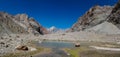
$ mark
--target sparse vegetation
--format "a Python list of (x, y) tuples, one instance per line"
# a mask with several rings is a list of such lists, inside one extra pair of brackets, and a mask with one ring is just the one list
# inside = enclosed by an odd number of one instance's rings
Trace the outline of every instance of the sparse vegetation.
[[(119, 45), (111, 43), (105, 43), (107, 44), (103, 43), (99, 43), (95, 42), (97, 43), (93, 42), (91, 43), (83, 43), (82, 42), (81, 47), (77, 48), (64, 48), (63, 50), (70, 54), (71, 57), (120, 57), (120, 52), (109, 51), (99, 50), (94, 49), (89, 47), (91, 45), (99, 45), (97, 46), (105, 45), (112, 45), (110, 47), (114, 45), (114, 46), (118, 47)], [(88, 44), (89, 44), (89, 45), (88, 46)], [(108, 47), (109, 46), (107, 46), (107, 47)]]
[(83, 56), (88, 57), (120, 57), (120, 53), (118, 52), (116, 53), (112, 51), (113, 52), (109, 51), (102, 51), (98, 50), (100, 51), (96, 50), (89, 50), (79, 53), (81, 57)]
[(87, 50), (87, 48), (83, 47), (79, 47), (81, 48), (76, 48), (70, 49), (68, 48), (62, 49), (69, 53), (71, 57), (80, 57), (79, 54), (81, 52)]

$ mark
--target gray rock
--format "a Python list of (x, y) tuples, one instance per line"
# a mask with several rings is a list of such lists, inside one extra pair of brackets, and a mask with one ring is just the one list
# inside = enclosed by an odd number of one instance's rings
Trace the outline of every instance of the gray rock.
[(111, 23), (107, 22), (104, 22), (100, 24), (91, 28), (85, 30), (90, 31), (94, 31), (98, 33), (113, 34), (120, 34), (120, 29), (116, 27), (116, 26)]

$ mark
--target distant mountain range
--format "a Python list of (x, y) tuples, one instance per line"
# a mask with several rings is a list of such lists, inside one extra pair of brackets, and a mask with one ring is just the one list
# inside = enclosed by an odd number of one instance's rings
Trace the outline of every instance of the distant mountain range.
[(62, 33), (66, 32), (67, 29), (63, 29), (57, 28), (54, 26), (51, 27), (47, 29), (49, 33)]

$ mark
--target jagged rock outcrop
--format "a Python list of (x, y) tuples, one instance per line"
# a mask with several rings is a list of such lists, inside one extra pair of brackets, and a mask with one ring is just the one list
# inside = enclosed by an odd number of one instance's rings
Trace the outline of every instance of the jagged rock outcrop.
[(83, 30), (88, 31), (93, 31), (98, 33), (113, 34), (120, 34), (120, 0), (119, 0), (117, 4), (114, 5), (116, 6), (111, 7), (113, 6), (102, 6), (104, 7), (96, 6), (92, 7), (86, 14), (79, 18), (79, 19), (73, 26), (69, 31), (74, 31), (72, 32), (77, 31)]
[(29, 17), (25, 14), (18, 14), (17, 16), (16, 14), (14, 21), (16, 21), (16, 23), (17, 23), (21, 26), (25, 28), (29, 33), (36, 33), (34, 34), (38, 33), (43, 34), (47, 34), (48, 33), (46, 29), (39, 24), (39, 23), (34, 20), (34, 18), (27, 18)]
[(78, 20), (72, 27), (69, 31), (73, 31), (71, 32), (83, 30), (89, 28), (90, 28), (99, 24), (103, 22), (111, 12), (113, 7), (109, 6), (102, 6), (102, 7), (97, 5), (97, 6), (92, 7), (89, 11), (84, 14), (86, 15), (84, 15), (78, 19)]
[(0, 12), (0, 33), (27, 33), (40, 34), (47, 34), (48, 33), (46, 29), (43, 27), (37, 22), (32, 18), (27, 18), (29, 17), (25, 14), (19, 14), (14, 16), (4, 12)]
[(0, 12), (0, 33), (9, 33), (7, 34), (12, 33), (27, 33), (24, 29), (24, 28), (17, 24), (12, 20), (12, 19), (15, 17), (4, 12)]
[(108, 16), (107, 21), (112, 23), (118, 27), (120, 30), (120, 0), (119, 1), (114, 7), (112, 10), (111, 14)]

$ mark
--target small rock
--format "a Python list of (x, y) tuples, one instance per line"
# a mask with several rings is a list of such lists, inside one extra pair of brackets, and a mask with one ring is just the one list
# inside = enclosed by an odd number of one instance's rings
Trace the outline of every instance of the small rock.
[(8, 46), (10, 45), (6, 45), (6, 48), (10, 47)]
[(29, 47), (29, 50), (32, 51), (36, 51), (38, 49), (31, 47)]
[(4, 39), (2, 36), (1, 39)]
[(0, 42), (0, 44), (4, 44), (2, 45), (6, 44), (4, 42)]
[(8, 37), (13, 37), (11, 35)]
[(17, 35), (16, 37), (19, 38), (21, 37)]
[(12, 41), (12, 39), (8, 39), (11, 41)]

